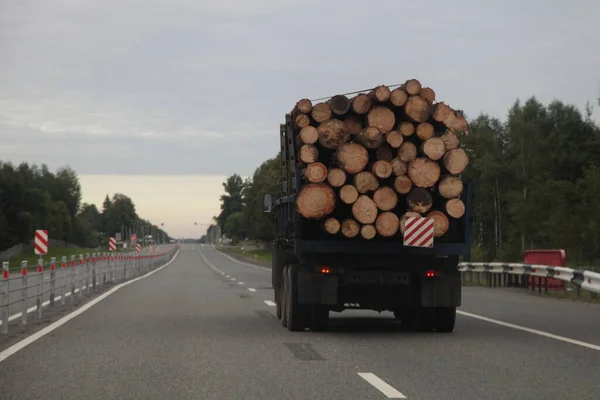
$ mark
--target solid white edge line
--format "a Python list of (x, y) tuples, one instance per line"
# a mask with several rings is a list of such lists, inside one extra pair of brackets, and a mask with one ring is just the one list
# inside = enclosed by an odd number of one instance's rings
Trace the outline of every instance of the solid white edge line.
[(220, 251), (215, 249), (218, 253), (236, 263), (258, 269), (266, 271), (271, 271), (271, 269), (269, 268), (264, 267), (248, 263), (239, 261), (232, 257)]
[(256, 289), (254, 288), (249, 288), (247, 289), (251, 292), (256, 292)]
[(276, 302), (275, 304), (274, 302), (270, 300), (266, 300), (263, 302), (269, 306), (273, 307), (276, 306)]
[(0, 363), (6, 359), (42, 337), (55, 330), (77, 316), (81, 314), (93, 306), (106, 298), (121, 288), (137, 281), (145, 278), (161, 270), (174, 262), (179, 254), (180, 250), (178, 250), (172, 259), (160, 267), (141, 276), (122, 283), (116, 286), (94, 299), (85, 304), (80, 308), (74, 311), (48, 326), (20, 341), (6, 349), (0, 352)]
[(457, 314), (495, 324), (509, 328), (519, 330), (530, 333), (553, 339), (587, 348), (598, 351), (600, 351), (600, 346), (585, 342), (561, 336), (538, 330), (490, 318), (462, 311), (457, 311)]
[(372, 373), (360, 373), (359, 371), (358, 375), (377, 389), (384, 394), (387, 398), (402, 399), (406, 399), (406, 397), (400, 392)]

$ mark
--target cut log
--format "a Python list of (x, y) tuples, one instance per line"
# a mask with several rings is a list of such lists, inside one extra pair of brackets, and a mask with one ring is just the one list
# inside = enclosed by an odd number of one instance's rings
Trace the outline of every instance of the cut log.
[(393, 148), (399, 148), (403, 142), (404, 141), (403, 136), (399, 131), (395, 130), (392, 131), (385, 135), (386, 142)]
[(408, 170), (407, 174), (416, 187), (424, 188), (428, 188), (432, 187), (436, 184), (440, 177), (441, 168), (437, 163), (427, 158), (421, 157), (410, 162), (408, 166)]
[(312, 119), (318, 123), (322, 123), (332, 118), (332, 111), (330, 105), (327, 103), (320, 103), (315, 105), (314, 105), (311, 111), (311, 115)]
[(344, 95), (337, 95), (332, 97), (329, 101), (329, 105), (333, 114), (341, 116), (347, 113), (350, 109), (351, 103), (349, 99)]
[(434, 126), (426, 122), (422, 123), (418, 124), (416, 128), (416, 133), (419, 138), (424, 141), (434, 136), (435, 132)]
[[(394, 157), (395, 152), (392, 148), (388, 143), (383, 143), (376, 151), (376, 156), (377, 160), (381, 160), (390, 162)], [(386, 140), (388, 136), (389, 136), (391, 132), (386, 135)]]
[(316, 128), (312, 126), (306, 126), (300, 130), (299, 136), (302, 143), (307, 144), (313, 144), (317, 142), (319, 137), (318, 132)]
[(351, 100), (351, 109), (357, 114), (362, 115), (368, 113), (372, 106), (372, 102), (368, 95), (364, 94), (359, 94)]
[(369, 126), (359, 133), (360, 134), (355, 135), (355, 139), (360, 143), (367, 148), (371, 149), (375, 149), (379, 147), (383, 143), (385, 139), (383, 134), (377, 127), (373, 126)]
[(397, 176), (404, 175), (406, 175), (408, 168), (408, 167), (407, 163), (403, 161), (396, 157), (390, 162), (392, 166), (392, 173)]
[(318, 160), (319, 153), (317, 148), (314, 145), (310, 144), (306, 144), (302, 146), (301, 145), (299, 152), (299, 157), (302, 162), (308, 164), (312, 163)]
[(421, 92), (422, 87), (421, 83), (416, 79), (411, 79), (406, 81), (404, 85), (405, 87), (406, 92), (410, 95), (417, 95)]
[(439, 122), (443, 122), (453, 113), (452, 109), (443, 102), (441, 102), (434, 105), (433, 104), (432, 111), (432, 117), (435, 121)]
[(462, 217), (465, 213), (466, 209), (464, 202), (461, 199), (455, 198), (447, 201), (445, 205), (445, 209), (448, 214), (452, 217), (457, 219)]
[(468, 125), (466, 120), (462, 114), (452, 110), (448, 117), (444, 121), (444, 125), (449, 129), (455, 132), (466, 132), (468, 129)]
[(356, 221), (352, 219), (347, 219), (342, 222), (341, 227), (341, 231), (344, 236), (349, 238), (353, 238), (357, 236), (359, 234), (360, 228), (360, 224)]
[(296, 108), (300, 113), (307, 114), (311, 112), (312, 106), (312, 102), (308, 99), (300, 99), (296, 104)]
[(398, 131), (405, 137), (407, 137), (413, 135), (415, 131), (415, 127), (413, 123), (409, 122), (403, 122), (398, 125)]
[(336, 149), (348, 141), (350, 134), (347, 125), (343, 121), (336, 119), (329, 119), (318, 126), (319, 143), (324, 147), (328, 149)]
[(405, 115), (413, 121), (418, 123), (425, 122), (428, 120), (431, 114), (431, 105), (419, 96), (410, 96), (405, 105), (404, 109)]
[(326, 219), (323, 223), (323, 229), (328, 233), (333, 235), (339, 233), (341, 224), (340, 223), (336, 218), (331, 217)]
[(389, 211), (395, 208), (398, 202), (398, 196), (394, 190), (389, 187), (385, 186), (377, 189), (373, 195), (373, 199), (379, 209), (383, 211)]
[(434, 237), (440, 237), (444, 235), (447, 231), (449, 227), (449, 220), (447, 216), (443, 212), (436, 210), (430, 212), (425, 216), (428, 218), (432, 218), (434, 221)]
[(352, 206), (352, 213), (355, 219), (362, 224), (371, 224), (375, 222), (378, 214), (377, 206), (373, 200), (369, 197), (365, 195), (361, 195)]
[(387, 161), (383, 160), (379, 160), (374, 163), (373, 164), (371, 169), (373, 174), (377, 177), (381, 179), (385, 179), (391, 176), (393, 171), (391, 163)]
[(360, 133), (363, 129), (363, 123), (362, 118), (354, 114), (349, 114), (343, 119), (346, 124), (348, 127), (350, 134), (353, 135)]
[(308, 115), (306, 114), (297, 114), (295, 118), (295, 123), (298, 128), (303, 128), (310, 125), (310, 119)]
[(327, 167), (323, 163), (319, 162), (314, 162), (307, 165), (305, 172), (305, 176), (309, 182), (314, 183), (322, 183), (327, 179), (328, 173)]
[(404, 142), (398, 150), (398, 151), (397, 155), (400, 160), (405, 162), (409, 162), (413, 160), (417, 157), (417, 149), (415, 145), (413, 143), (409, 142)]
[(344, 203), (348, 204), (352, 204), (357, 200), (359, 195), (358, 191), (355, 186), (351, 185), (344, 185), (340, 190), (340, 198)]
[(338, 164), (347, 174), (356, 174), (361, 171), (364, 170), (368, 163), (369, 159), (368, 151), (362, 145), (354, 143), (344, 143), (336, 152), (335, 157)]
[(377, 231), (381, 236), (385, 237), (389, 237), (393, 236), (399, 231), (400, 221), (397, 215), (392, 212), (384, 212), (378, 215), (375, 226)]
[(448, 150), (452, 150), (458, 148), (460, 144), (460, 141), (458, 135), (454, 132), (450, 130), (446, 130), (446, 132), (442, 135), (442, 139), (445, 143), (447, 151)]
[(445, 176), (440, 179), (438, 186), (438, 191), (441, 196), (447, 199), (455, 198), (460, 196), (463, 190), (463, 183), (460, 178), (453, 176)]
[(399, 229), (402, 234), (404, 234), (405, 230), (405, 223), (407, 218), (410, 217), (422, 217), (420, 216), (422, 215), (417, 212), (411, 211), (409, 211), (402, 215), (402, 216), (400, 219), (400, 225)]
[(394, 185), (394, 187), (396, 191), (397, 192), (404, 195), (408, 194), (411, 190), (413, 185), (412, 186), (412, 182), (410, 179), (407, 175), (400, 175), (395, 178)]
[(420, 213), (425, 213), (431, 209), (432, 205), (432, 197), (430, 193), (426, 189), (417, 187), (411, 190), (407, 197), (407, 201), (409, 208), (413, 211)]
[(360, 233), (363, 238), (367, 240), (371, 240), (372, 239), (376, 236), (377, 232), (375, 226), (368, 224), (370, 225), (363, 225), (361, 228)]
[(442, 138), (438, 137), (432, 137), (422, 143), (420, 148), (421, 152), (432, 160), (436, 161), (442, 158), (446, 151), (446, 147), (445, 143)]
[(457, 175), (463, 172), (466, 168), (469, 162), (468, 156), (462, 148), (458, 148), (449, 151), (444, 155), (443, 160), (444, 165), (449, 172), (454, 175)]
[(435, 94), (434, 90), (428, 87), (423, 87), (425, 88), (422, 88), (419, 94), (427, 103), (432, 104), (435, 100)]
[(333, 187), (340, 187), (344, 185), (347, 177), (345, 172), (342, 169), (338, 168), (330, 168), (327, 176), (327, 180), (329, 184)]
[(380, 85), (375, 88), (368, 94), (371, 99), (376, 102), (383, 103), (387, 102), (390, 98), (391, 94), (390, 90), (387, 86), (383, 85)]
[(374, 174), (370, 172), (366, 171), (362, 171), (354, 176), (354, 185), (359, 193), (364, 194), (370, 191), (376, 190), (379, 186), (379, 182)]
[(367, 125), (377, 127), (384, 135), (394, 129), (395, 123), (395, 116), (393, 112), (389, 108), (382, 106), (374, 106), (369, 112), (367, 116)]
[(404, 89), (400, 88), (396, 88), (391, 92), (390, 97), (390, 101), (394, 106), (399, 107), (403, 107), (408, 99), (408, 95)]
[(335, 207), (336, 201), (335, 193), (332, 188), (326, 184), (306, 184), (301, 190), (296, 199), (297, 210), (303, 217), (311, 219), (319, 219), (332, 213)]

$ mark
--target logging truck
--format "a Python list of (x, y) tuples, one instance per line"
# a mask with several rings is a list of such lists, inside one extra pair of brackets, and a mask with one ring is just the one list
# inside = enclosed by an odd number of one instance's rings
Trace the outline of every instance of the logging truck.
[(264, 211), (274, 217), (275, 225), (272, 264), (272, 283), (278, 318), (284, 327), (292, 331), (327, 329), (330, 313), (351, 309), (389, 311), (408, 328), (423, 331), (453, 332), (457, 308), (461, 303), (461, 284), (458, 263), (461, 257), (468, 260), (470, 256), (469, 220), (470, 188), (460, 177), (469, 162), (466, 151), (460, 146), (460, 138), (468, 129), (462, 113), (441, 102), (435, 102), (435, 92), (413, 78), (395, 88), (382, 85), (353, 96), (337, 95), (316, 104), (307, 99), (299, 100), (280, 126), (281, 161), (281, 193), (275, 199), (271, 193), (264, 196)]

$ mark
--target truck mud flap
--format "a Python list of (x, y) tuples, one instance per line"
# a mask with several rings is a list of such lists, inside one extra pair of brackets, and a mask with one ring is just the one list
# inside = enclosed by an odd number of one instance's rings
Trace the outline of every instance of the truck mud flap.
[(441, 279), (421, 279), (421, 306), (426, 307), (457, 307), (461, 305), (461, 287), (460, 276), (446, 276)]
[(338, 305), (338, 277), (334, 275), (317, 274), (306, 271), (298, 271), (298, 300), (299, 304)]

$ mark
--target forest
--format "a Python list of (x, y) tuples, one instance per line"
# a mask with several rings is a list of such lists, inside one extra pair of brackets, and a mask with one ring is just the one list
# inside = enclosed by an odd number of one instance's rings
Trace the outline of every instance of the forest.
[[(517, 100), (508, 111), (505, 121), (483, 114), (469, 120), (469, 132), (461, 140), (462, 146), (469, 155), (470, 163), (462, 178), (472, 186), (471, 218), (472, 238), (472, 259), (478, 261), (522, 261), (524, 250), (558, 248), (566, 250), (569, 265), (582, 265), (600, 262), (600, 127), (592, 118), (593, 108), (589, 102), (583, 113), (576, 107), (557, 100), (545, 105), (532, 96), (524, 102)], [(224, 193), (221, 197), (221, 212), (215, 219), (224, 235), (237, 241), (247, 238), (267, 242), (273, 238), (272, 219), (262, 213), (262, 201), (264, 193), (271, 193), (277, 198), (280, 178), (280, 160), (278, 155), (260, 164), (251, 177), (244, 180), (239, 174), (232, 175), (223, 183)], [(216, 226), (211, 226), (208, 233), (208, 237)], [(278, 140), (278, 136), (274, 133), (273, 140)]]
[(51, 239), (62, 240), (82, 247), (91, 248), (107, 245), (109, 237), (127, 227), (140, 236), (144, 231), (147, 235), (153, 227), (156, 233), (168, 239), (168, 235), (157, 226), (137, 215), (133, 199), (117, 192), (111, 198), (107, 195), (100, 210), (93, 204), (82, 203), (82, 193), (78, 175), (69, 167), (63, 167), (52, 173), (45, 165), (40, 166), (23, 163), (17, 166), (0, 161), (0, 252), (17, 244), (32, 242), (35, 229), (47, 229)]

